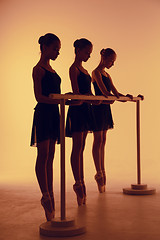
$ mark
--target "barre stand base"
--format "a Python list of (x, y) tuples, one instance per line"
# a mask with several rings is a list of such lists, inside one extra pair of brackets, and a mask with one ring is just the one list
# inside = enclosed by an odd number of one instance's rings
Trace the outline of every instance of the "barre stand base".
[(51, 221), (46, 222), (40, 225), (39, 230), (40, 230), (40, 234), (49, 237), (70, 237), (83, 234), (86, 232), (86, 228), (82, 226), (79, 226), (76, 224), (74, 219), (68, 218), (64, 220), (61, 220), (61, 218), (56, 218)]
[(131, 188), (124, 188), (123, 191), (124, 194), (133, 195), (151, 195), (156, 193), (156, 189), (152, 188), (148, 188), (147, 185), (148, 184), (131, 184)]

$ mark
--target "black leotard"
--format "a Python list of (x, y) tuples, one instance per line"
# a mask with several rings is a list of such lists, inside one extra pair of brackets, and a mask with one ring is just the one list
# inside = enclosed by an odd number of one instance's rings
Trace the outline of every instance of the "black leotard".
[[(59, 140), (60, 136), (60, 121), (58, 104), (37, 103), (34, 114), (32, 130), (31, 141), (31, 146), (35, 146), (40, 142), (49, 139)], [(43, 68), (45, 70), (45, 74), (41, 81), (42, 95), (46, 96), (48, 97), (50, 93), (55, 93), (60, 94), (61, 92), (60, 88), (61, 80), (61, 79), (57, 73), (51, 72)]]
[[(94, 125), (95, 123), (94, 131), (101, 131), (111, 129), (113, 128), (113, 122), (112, 115), (111, 111), (110, 104), (101, 104), (99, 105), (93, 105), (94, 117)], [(109, 81), (110, 83), (110, 81), (109, 77), (107, 77), (102, 74), (101, 73), (103, 83), (104, 83), (106, 87), (109, 92), (111, 91)], [(93, 82), (94, 87), (95, 91), (95, 95), (103, 95), (96, 82), (97, 81)]]
[[(72, 137), (72, 133), (77, 132), (93, 131), (93, 112), (91, 104), (85, 103), (81, 104), (83, 105), (75, 106), (70, 106), (68, 110), (66, 125), (66, 136), (71, 137)], [(90, 75), (84, 73), (78, 69), (79, 71), (79, 75), (77, 79), (79, 90), (80, 94), (90, 94), (91, 92), (91, 79)]]

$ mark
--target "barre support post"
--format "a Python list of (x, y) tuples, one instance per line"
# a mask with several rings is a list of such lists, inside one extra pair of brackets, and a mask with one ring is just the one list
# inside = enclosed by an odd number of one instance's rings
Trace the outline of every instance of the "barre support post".
[(60, 101), (60, 144), (61, 152), (60, 156), (61, 160), (60, 167), (61, 165), (61, 220), (65, 220), (66, 216), (65, 207), (66, 202), (65, 189), (65, 101), (66, 100), (62, 99)]
[(137, 124), (137, 183), (140, 184), (141, 184), (141, 170), (140, 155), (140, 103), (139, 99), (136, 103), (136, 118), (137, 122), (136, 120)]
[(148, 189), (147, 184), (141, 184), (141, 170), (140, 153), (140, 100), (137, 100), (136, 103), (136, 124), (137, 142), (137, 184), (131, 184), (131, 188), (124, 188), (123, 191), (124, 194), (135, 195), (150, 195), (155, 193), (155, 189), (153, 188), (149, 188)]

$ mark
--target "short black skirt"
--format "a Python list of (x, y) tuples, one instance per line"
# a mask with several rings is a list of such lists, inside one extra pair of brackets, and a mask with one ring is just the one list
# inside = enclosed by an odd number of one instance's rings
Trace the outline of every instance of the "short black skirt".
[(108, 104), (101, 104), (99, 105), (94, 105), (92, 106), (94, 115), (94, 130), (92, 131), (102, 131), (110, 129), (112, 129), (114, 124), (113, 121), (110, 105)]
[(37, 143), (41, 142), (45, 140), (51, 139), (56, 140), (59, 144), (60, 134), (60, 123), (59, 108), (57, 104), (50, 104), (38, 103), (35, 109), (33, 120), (32, 132), (31, 137), (31, 146), (37, 146)]
[(72, 137), (72, 134), (75, 132), (84, 132), (88, 131), (92, 132), (94, 128), (94, 117), (93, 112), (92, 105), (87, 103), (83, 103), (82, 105), (76, 106), (70, 106), (68, 110), (66, 124), (66, 136), (68, 137)]

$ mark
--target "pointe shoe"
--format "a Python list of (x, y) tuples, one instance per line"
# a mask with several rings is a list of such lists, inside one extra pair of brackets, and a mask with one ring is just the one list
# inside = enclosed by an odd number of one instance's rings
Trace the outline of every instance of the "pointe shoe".
[(82, 183), (75, 183), (73, 186), (73, 190), (74, 190), (77, 196), (77, 202), (79, 206), (83, 205), (84, 201), (84, 196), (83, 187)]
[(102, 171), (104, 184), (104, 190), (105, 192), (106, 182), (106, 175), (105, 171)]
[(54, 218), (55, 214), (55, 210), (53, 210), (52, 203), (51, 204), (51, 199), (49, 197), (47, 198), (42, 197), (41, 201), (41, 205), (43, 206), (45, 213), (45, 214), (47, 221), (50, 221)]
[(95, 176), (95, 179), (97, 183), (99, 192), (101, 193), (105, 192), (105, 188), (103, 176), (102, 172), (98, 172)]
[(86, 202), (86, 198), (87, 200), (86, 195), (86, 189), (84, 181), (82, 181), (83, 191), (84, 195), (84, 199), (83, 203), (85, 206)]
[(103, 177), (104, 185), (106, 185), (106, 174), (104, 170), (102, 171)]

